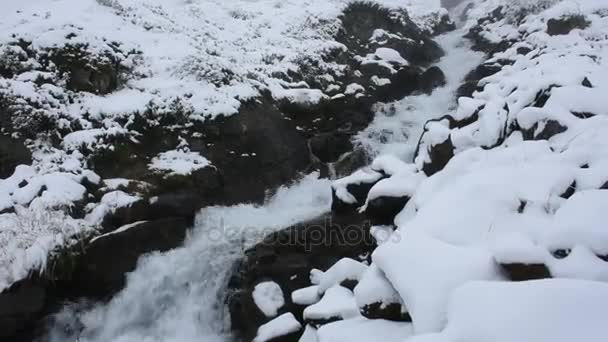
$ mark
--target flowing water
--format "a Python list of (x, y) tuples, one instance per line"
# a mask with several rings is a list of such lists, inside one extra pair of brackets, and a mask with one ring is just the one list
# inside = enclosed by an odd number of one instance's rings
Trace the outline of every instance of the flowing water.
[(240, 205), (229, 207), (212, 207), (204, 209), (198, 214), (194, 229), (182, 248), (163, 253), (157, 253), (141, 258), (136, 270), (129, 274), (126, 288), (105, 305), (73, 305), (65, 308), (57, 317), (49, 338), (51, 342), (79, 341), (84, 342), (146, 342), (150, 341), (177, 342), (203, 341), (208, 342), (230, 341), (228, 330), (228, 317), (224, 303), (225, 289), (231, 268), (247, 247), (261, 239), (265, 234), (328, 212), (330, 206), (331, 194), (329, 181), (317, 179), (316, 175), (310, 175), (289, 188), (282, 188), (264, 206)]
[[(55, 318), (48, 340), (52, 342), (186, 342), (195, 341), (215, 342), (232, 340), (229, 334), (229, 318), (224, 302), (226, 285), (232, 266), (242, 255), (243, 250), (261, 240), (265, 234), (317, 216), (329, 210), (331, 201), (330, 182), (310, 175), (292, 186), (283, 188), (263, 206), (239, 205), (228, 207), (212, 207), (204, 209), (198, 214), (195, 226), (182, 247), (165, 253), (154, 253), (141, 258), (135, 271), (129, 274), (126, 287), (108, 303), (76, 304), (66, 306)], [(392, 117), (380, 115), (365, 133), (386, 129), (393, 130), (403, 127), (409, 127), (408, 133), (392, 142), (368, 140), (368, 148), (386, 151), (405, 149), (402, 155), (410, 152), (424, 121), (432, 116), (445, 114), (454, 103), (453, 94), (465, 74), (479, 63), (481, 57), (462, 44), (462, 32), (456, 31), (437, 38), (447, 53), (438, 65), (446, 72), (448, 84), (431, 95), (413, 96), (396, 103), (398, 113)]]

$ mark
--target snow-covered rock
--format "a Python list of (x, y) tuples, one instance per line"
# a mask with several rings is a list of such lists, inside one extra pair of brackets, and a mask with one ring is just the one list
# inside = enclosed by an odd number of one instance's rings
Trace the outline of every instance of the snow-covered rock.
[(306, 308), (303, 315), (305, 322), (318, 326), (339, 320), (347, 319), (359, 316), (359, 310), (352, 292), (348, 289), (338, 285), (337, 285), (327, 290), (319, 302)]
[(285, 305), (285, 301), (282, 289), (277, 283), (270, 281), (263, 282), (256, 285), (252, 293), (253, 300), (259, 309), (268, 317), (275, 317), (280, 309)]
[(337, 262), (325, 272), (323, 274), (319, 281), (318, 290), (319, 294), (322, 294), (330, 288), (339, 285), (348, 287), (348, 283), (357, 283), (368, 268), (365, 264), (349, 258), (343, 258)]
[(286, 313), (263, 325), (259, 329), (257, 335), (253, 340), (253, 342), (265, 342), (270, 341), (276, 338), (288, 335), (298, 331), (302, 329), (301, 325), (295, 318), (292, 313)]

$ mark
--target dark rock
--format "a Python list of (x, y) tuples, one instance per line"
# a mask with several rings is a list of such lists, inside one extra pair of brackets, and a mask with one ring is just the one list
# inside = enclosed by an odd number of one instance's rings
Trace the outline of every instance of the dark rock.
[(31, 164), (31, 153), (25, 146), (23, 141), (15, 139), (0, 133), (0, 179), (6, 178), (12, 175), (15, 169), (15, 167), (21, 164)]
[(493, 75), (501, 70), (502, 66), (499, 64), (495, 63), (493, 64), (482, 64), (467, 74), (462, 84), (459, 88), (456, 93), (457, 97), (472, 97), (473, 93), (477, 90), (483, 90), (480, 88), (478, 88), (479, 81), (486, 77)]
[(360, 310), (361, 314), (365, 317), (369, 319), (382, 319), (391, 321), (402, 322), (411, 322), (412, 320), (410, 314), (406, 311), (404, 311), (402, 305), (399, 303), (392, 303), (388, 304), (378, 303), (374, 303), (363, 306)]
[(547, 33), (552, 36), (559, 35), (564, 35), (569, 34), (572, 30), (576, 29), (580, 29), (582, 30), (588, 27), (591, 23), (582, 15), (572, 15), (567, 17), (549, 19), (547, 23)]
[(420, 80), (420, 89), (422, 92), (430, 94), (436, 88), (444, 86), (446, 83), (446, 79), (445, 75), (439, 67), (435, 66), (428, 69), (421, 75)]
[(522, 129), (522, 135), (525, 140), (548, 140), (552, 137), (558, 134), (565, 132), (568, 129), (555, 120), (549, 120), (544, 123), (544, 127), (541, 131), (537, 133), (539, 123), (535, 123), (530, 129)]
[(565, 199), (568, 199), (573, 196), (576, 191), (577, 185), (576, 181), (573, 181), (560, 196), (561, 197)]
[(580, 119), (586, 119), (591, 118), (595, 116), (596, 116), (596, 114), (587, 112), (571, 112), (574, 116)]
[[(260, 325), (266, 322), (267, 318), (260, 314), (251, 297), (255, 284), (266, 279), (271, 279), (279, 284), (286, 294), (310, 285), (309, 273), (312, 268), (327, 270), (336, 262), (345, 257), (356, 259), (361, 255), (372, 251), (375, 246), (369, 231), (370, 226), (361, 215), (327, 215), (311, 221), (299, 224), (269, 235), (260, 243), (245, 253), (245, 257), (236, 265), (232, 276), (227, 300), (231, 315), (232, 329), (247, 342), (252, 339)], [(302, 321), (304, 307), (292, 303), (290, 295), (285, 295), (286, 304), (280, 312), (292, 312), (298, 320)], [(336, 318), (312, 323), (319, 325), (340, 319)]]
[(440, 171), (444, 168), (454, 155), (454, 147), (451, 140), (451, 137), (448, 137), (445, 141), (439, 144), (428, 147), (429, 148), (428, 153), (431, 162), (426, 162), (423, 164), (422, 171), (429, 177)]
[(452, 31), (456, 29), (456, 24), (448, 15), (444, 15), (441, 19), (437, 24), (435, 24), (432, 30), (434, 35), (438, 35)]
[(334, 316), (336, 317), (331, 317), (324, 319), (309, 319), (304, 322), (318, 329), (324, 325), (325, 325), (343, 320), (343, 318), (342, 317)]
[(32, 321), (39, 318), (44, 308), (46, 300), (46, 289), (33, 281), (25, 280), (15, 284), (10, 288), (0, 294), (0, 338), (4, 339), (8, 339), (25, 330), (31, 328)]
[(260, 202), (264, 200), (267, 190), (271, 190), (296, 178), (299, 173), (307, 168), (311, 162), (306, 138), (296, 128), (296, 123), (285, 119), (282, 113), (273, 105), (266, 101), (258, 102), (253, 101), (242, 105), (239, 114), (224, 118), (219, 118), (205, 124), (201, 127), (204, 137), (199, 139), (190, 138), (191, 149), (202, 154), (212, 162), (222, 174), (223, 188), (215, 196), (220, 203), (232, 204), (240, 202)]
[(504, 270), (508, 277), (512, 281), (523, 281), (543, 279), (550, 278), (552, 277), (549, 268), (544, 264), (535, 264), (513, 263), (506, 263), (501, 265), (502, 269)]
[(391, 197), (385, 196), (376, 198), (368, 202), (365, 214), (370, 220), (373, 225), (390, 225), (394, 224), (394, 219), (403, 209), (409, 200), (409, 196), (397, 197)]
[(213, 167), (207, 167), (193, 171), (190, 175), (159, 175), (153, 184), (156, 184), (156, 188), (151, 194), (165, 194), (179, 190), (195, 194), (202, 197), (209, 197), (221, 190), (224, 185), (222, 176), (217, 168)]
[(517, 53), (520, 55), (526, 55), (532, 51), (532, 49), (528, 47), (522, 46), (517, 48)]
[(346, 279), (339, 283), (340, 287), (341, 286), (352, 291), (353, 291), (356, 286), (358, 285), (359, 281), (357, 280), (350, 279)]
[(569, 256), (570, 252), (571, 254), (571, 249), (559, 249), (554, 251), (553, 250), (552, 255), (557, 259), (564, 259)]
[(593, 86), (589, 79), (586, 77), (585, 77), (581, 84), (583, 86), (589, 88), (593, 88)]
[(352, 150), (352, 144), (350, 140), (350, 135), (337, 133), (323, 133), (313, 137), (309, 141), (310, 150), (312, 154), (324, 163), (336, 162), (343, 154)]
[(553, 87), (554, 88), (558, 86), (552, 84), (549, 88), (539, 91), (535, 97), (535, 99), (531, 105), (532, 107), (543, 108), (549, 99), (551, 95)]
[(189, 223), (184, 218), (166, 218), (158, 220), (140, 223), (127, 230), (113, 233), (97, 238), (89, 243), (83, 253), (76, 261), (76, 267), (70, 279), (61, 280), (66, 283), (60, 286), (72, 296), (84, 296), (98, 298), (104, 298), (118, 291), (124, 287), (126, 274), (134, 270), (140, 256), (153, 251), (166, 251), (180, 246), (185, 238)]
[(345, 155), (333, 164), (334, 176), (337, 178), (345, 177), (351, 174), (357, 170), (367, 165), (371, 160), (364, 148), (358, 147), (353, 151)]
[(378, 99), (384, 102), (389, 102), (399, 100), (417, 90), (421, 89), (420, 85), (421, 83), (419, 70), (417, 68), (409, 67), (404, 67), (395, 74), (390, 77), (391, 83), (389, 87), (384, 87), (379, 90)]

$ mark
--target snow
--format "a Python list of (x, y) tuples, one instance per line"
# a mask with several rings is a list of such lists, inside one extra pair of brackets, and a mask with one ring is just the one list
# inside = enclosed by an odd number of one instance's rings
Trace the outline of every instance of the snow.
[(257, 335), (252, 342), (264, 342), (269, 341), (275, 338), (287, 335), (298, 331), (302, 329), (301, 325), (295, 318), (292, 313), (286, 313), (263, 325), (258, 329)]
[(337, 262), (326, 271), (325, 272), (320, 279), (318, 290), (319, 294), (322, 294), (330, 288), (340, 284), (347, 280), (353, 280), (358, 281), (366, 270), (368, 268), (365, 264), (349, 258), (343, 258)]
[(352, 292), (346, 288), (337, 285), (327, 290), (319, 302), (306, 308), (303, 315), (305, 321), (323, 321), (335, 319), (346, 319), (355, 317), (360, 315), (359, 310)]
[(332, 188), (335, 192), (336, 196), (341, 200), (346, 203), (353, 204), (357, 203), (357, 199), (348, 191), (347, 187), (352, 184), (365, 184), (374, 183), (383, 178), (383, 175), (370, 169), (361, 169), (350, 175), (346, 177), (337, 180), (332, 183)]
[(314, 304), (318, 302), (321, 298), (318, 285), (314, 285), (294, 291), (291, 295), (292, 301), (294, 304), (306, 306)]
[(401, 303), (402, 301), (397, 292), (376, 264), (372, 264), (363, 275), (361, 279), (355, 288), (354, 293), (357, 303), (360, 308), (370, 304), (379, 303), (383, 306), (396, 303)]
[(268, 317), (274, 317), (278, 314), (278, 310), (285, 305), (285, 301), (282, 289), (277, 283), (270, 281), (266, 282), (263, 282), (256, 285), (252, 293), (253, 300), (258, 308)]
[(182, 176), (191, 174), (192, 172), (206, 167), (210, 165), (209, 161), (198, 153), (185, 150), (173, 150), (169, 151), (163, 152), (152, 159), (149, 165), (149, 169), (154, 171), (166, 173), (166, 176), (171, 176), (180, 175)]
[(406, 66), (410, 63), (402, 57), (396, 50), (388, 48), (379, 48), (375, 51), (374, 56), (377, 58), (384, 61), (394, 64)]
[(603, 314), (608, 297), (608, 285), (604, 283), (578, 280), (551, 279), (538, 281), (506, 283), (494, 282), (471, 282), (455, 291), (448, 309), (449, 325), (439, 334), (418, 337), (407, 340), (413, 342), (444, 342), (467, 341), (475, 342), (490, 341), (502, 342), (523, 341), (551, 341), (560, 342), (583, 341), (603, 341), (608, 331)]
[(382, 320), (369, 320), (362, 318), (355, 318), (347, 320), (332, 323), (322, 326), (318, 331), (318, 342), (342, 342), (387, 341), (402, 341), (412, 335), (412, 325), (408, 323), (393, 322)]
[(500, 280), (501, 276), (493, 258), (488, 252), (478, 248), (468, 248), (451, 245), (425, 235), (405, 230), (400, 230), (402, 237), (398, 243), (386, 243), (376, 249), (373, 254), (373, 262), (377, 265), (397, 291), (405, 303), (413, 320), (414, 329), (416, 334), (440, 331), (445, 325), (447, 317), (445, 316), (447, 304), (452, 291), (469, 281), (478, 280)]

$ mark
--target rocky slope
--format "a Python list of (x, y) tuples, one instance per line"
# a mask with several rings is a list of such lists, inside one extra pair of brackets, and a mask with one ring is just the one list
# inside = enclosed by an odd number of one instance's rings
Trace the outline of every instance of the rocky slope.
[[(608, 32), (608, 7), (599, 0), (581, 2), (476, 0), (445, 3), (458, 28), (436, 1), (370, 1), (220, 1), (62, 0), (45, 7), (35, 0), (8, 7), (13, 16), (0, 17), (0, 163), (0, 333), (3, 339), (54, 341), (224, 341), (228, 340), (297, 341), (420, 340), (426, 341), (601, 340), (606, 334), (600, 311), (607, 300), (608, 240), (602, 227), (608, 202), (605, 84)], [(69, 10), (83, 15), (66, 16)]]

